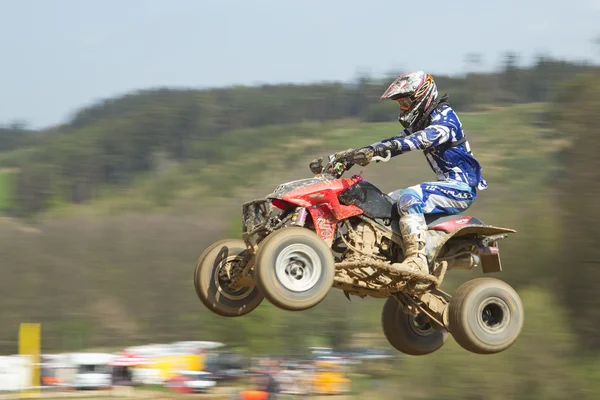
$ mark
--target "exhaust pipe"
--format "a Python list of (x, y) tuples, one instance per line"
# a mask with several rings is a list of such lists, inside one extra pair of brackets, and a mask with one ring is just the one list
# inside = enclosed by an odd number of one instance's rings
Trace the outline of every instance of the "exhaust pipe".
[(480, 257), (475, 254), (471, 253), (469, 254), (465, 254), (457, 257), (449, 261), (450, 269), (463, 270), (469, 270), (480, 265), (481, 261)]

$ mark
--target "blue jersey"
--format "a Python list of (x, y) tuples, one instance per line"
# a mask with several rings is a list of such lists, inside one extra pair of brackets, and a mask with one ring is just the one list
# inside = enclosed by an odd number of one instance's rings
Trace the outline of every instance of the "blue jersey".
[(416, 149), (423, 151), (431, 168), (436, 174), (438, 181), (457, 181), (465, 183), (472, 187), (482, 190), (488, 186), (481, 173), (482, 167), (474, 157), (467, 140), (455, 147), (444, 146), (440, 145), (461, 140), (464, 136), (462, 125), (455, 112), (448, 105), (444, 105), (439, 109), (434, 110), (431, 114), (431, 124), (423, 130), (407, 135), (406, 130), (399, 135), (380, 141), (384, 143), (395, 141), (399, 150), (392, 152), (392, 156)]

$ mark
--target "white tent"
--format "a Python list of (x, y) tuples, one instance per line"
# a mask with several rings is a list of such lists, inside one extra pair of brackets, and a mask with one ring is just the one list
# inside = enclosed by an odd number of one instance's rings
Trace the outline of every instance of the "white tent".
[(0, 356), (0, 391), (17, 391), (25, 389), (31, 386), (32, 376), (32, 359), (28, 356), (13, 355), (11, 356)]

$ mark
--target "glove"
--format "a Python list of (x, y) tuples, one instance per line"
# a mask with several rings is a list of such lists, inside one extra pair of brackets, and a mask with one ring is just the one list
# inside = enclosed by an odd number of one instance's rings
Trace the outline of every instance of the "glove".
[(374, 154), (375, 155), (383, 157), (387, 157), (387, 153), (390, 152), (398, 151), (398, 142), (393, 140), (386, 142), (382, 142), (376, 143), (370, 146), (373, 150)]
[(354, 150), (349, 154), (347, 154), (346, 159), (352, 163), (357, 164), (361, 166), (367, 166), (370, 162), (374, 154), (374, 151), (372, 147), (365, 147), (360, 149)]
[(352, 155), (355, 150), (350, 148), (346, 150), (335, 153), (329, 156), (329, 161), (332, 162), (344, 160), (348, 160), (348, 157)]

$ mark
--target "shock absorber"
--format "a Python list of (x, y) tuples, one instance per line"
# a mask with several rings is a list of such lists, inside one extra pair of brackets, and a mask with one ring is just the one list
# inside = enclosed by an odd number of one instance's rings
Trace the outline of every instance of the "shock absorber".
[(292, 217), (292, 225), (302, 227), (304, 226), (306, 220), (307, 212), (306, 208), (302, 207), (297, 207), (294, 214)]

